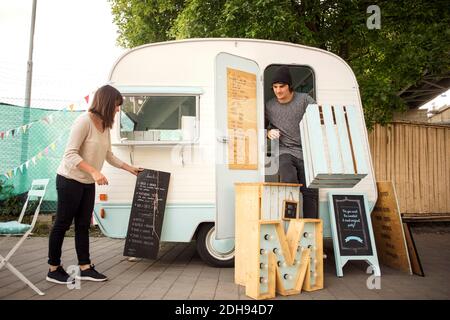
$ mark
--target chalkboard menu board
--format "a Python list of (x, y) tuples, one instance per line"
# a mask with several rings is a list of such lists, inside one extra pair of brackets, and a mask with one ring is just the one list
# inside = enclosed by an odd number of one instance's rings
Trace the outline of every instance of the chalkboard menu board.
[(154, 259), (158, 256), (159, 246), (165, 208), (170, 178), (170, 173), (146, 169), (139, 173), (137, 179), (133, 199), (128, 228), (124, 251), (124, 256), (136, 257)]
[(285, 200), (284, 202), (283, 215), (283, 219), (286, 220), (293, 219), (297, 219), (298, 217), (298, 202)]
[(332, 195), (332, 203), (334, 210), (334, 215), (336, 226), (336, 231), (338, 240), (340, 255), (343, 256), (369, 256), (373, 255), (372, 246), (372, 242), (370, 236), (369, 228), (366, 211), (364, 197), (363, 195)]

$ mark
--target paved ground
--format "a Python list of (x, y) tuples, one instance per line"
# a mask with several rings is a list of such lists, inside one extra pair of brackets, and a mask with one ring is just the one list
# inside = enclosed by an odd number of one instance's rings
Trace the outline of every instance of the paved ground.
[[(45, 296), (39, 296), (4, 268), (0, 272), (0, 299), (201, 299), (218, 299), (222, 300), (235, 299), (247, 299), (244, 287), (233, 284), (234, 268), (212, 268), (203, 263), (195, 251), (195, 243), (185, 244), (164, 244), (157, 260), (144, 260), (137, 262), (130, 262), (122, 254), (125, 241), (105, 238), (91, 238), (91, 256), (98, 270), (107, 274), (110, 280), (104, 283), (82, 282), (80, 289), (69, 290), (65, 285), (55, 285), (45, 281), (46, 272), (47, 238), (37, 237), (27, 240), (15, 255), (11, 262), (45, 293)], [(319, 291), (286, 297), (277, 296), (277, 299), (364, 299), (450, 299), (450, 232), (431, 230), (413, 232), (426, 277), (413, 276), (382, 266), (381, 290), (367, 290), (366, 281), (369, 275), (365, 274), (366, 264), (358, 262), (352, 262), (344, 268), (344, 278), (336, 278), (331, 246), (329, 242), (324, 243), (329, 257), (325, 260), (325, 288)], [(76, 263), (73, 238), (66, 238), (63, 249), (63, 262), (67, 266)], [(4, 255), (17, 239), (0, 239), (0, 254)]]

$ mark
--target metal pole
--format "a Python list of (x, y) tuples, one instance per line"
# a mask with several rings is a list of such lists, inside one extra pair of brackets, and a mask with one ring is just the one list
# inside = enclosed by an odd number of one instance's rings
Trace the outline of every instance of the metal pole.
[[(32, 12), (30, 32), (29, 54), (27, 65), (26, 87), (25, 96), (24, 110), (23, 115), (23, 120), (22, 124), (24, 125), (30, 123), (30, 110), (31, 94), (32, 74), (33, 60), (32, 62), (33, 54), (33, 46), (35, 25), (36, 13), (36, 8), (37, 0), (33, 0), (32, 8)], [(28, 159), (29, 145), (29, 133), (27, 132), (22, 135), (21, 140), (21, 163), (25, 163)], [(20, 193), (24, 192), (28, 189), (27, 182), (28, 175), (22, 174), (20, 178), (17, 192)]]
[(34, 31), (35, 27), (36, 9), (36, 4), (37, 0), (33, 0), (32, 10), (31, 25), (30, 31), (29, 52), (27, 66), (26, 88), (25, 95), (25, 107), (30, 107), (31, 93), (32, 74), (33, 62), (32, 57), (33, 59), (33, 51)]

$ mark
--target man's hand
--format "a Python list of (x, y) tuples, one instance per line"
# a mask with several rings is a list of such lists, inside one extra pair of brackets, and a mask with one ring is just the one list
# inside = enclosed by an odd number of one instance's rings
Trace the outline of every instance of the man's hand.
[(99, 171), (95, 170), (91, 175), (95, 182), (99, 185), (108, 185), (108, 181), (106, 177)]
[(280, 131), (277, 129), (272, 129), (268, 131), (268, 135), (267, 135), (270, 140), (279, 139), (280, 137)]

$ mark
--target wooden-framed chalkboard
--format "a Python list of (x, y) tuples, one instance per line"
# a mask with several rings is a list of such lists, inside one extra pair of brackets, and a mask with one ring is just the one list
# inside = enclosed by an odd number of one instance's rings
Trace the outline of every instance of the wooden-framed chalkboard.
[(284, 220), (297, 219), (299, 218), (299, 204), (297, 201), (291, 200), (284, 200), (283, 203), (282, 219)]
[(363, 195), (333, 195), (332, 200), (333, 198), (334, 217), (337, 229), (337, 234), (339, 241), (340, 256), (364, 256), (373, 254), (370, 238), (366, 211)]
[(373, 268), (376, 275), (380, 275), (379, 266), (374, 237), (370, 216), (369, 206), (365, 194), (361, 193), (351, 193), (329, 192), (329, 198), (330, 220), (332, 232), (337, 272), (338, 276), (343, 276), (342, 268), (348, 260), (366, 260)]
[(136, 182), (130, 216), (124, 250), (124, 256), (155, 259), (158, 254), (163, 221), (170, 178), (171, 173), (146, 169), (139, 173)]

